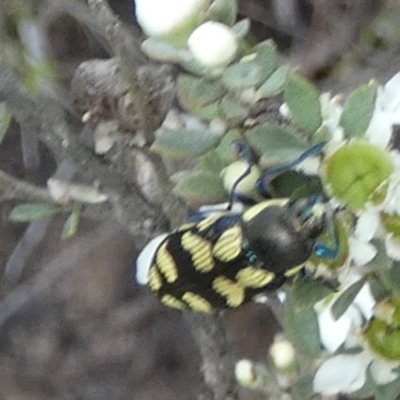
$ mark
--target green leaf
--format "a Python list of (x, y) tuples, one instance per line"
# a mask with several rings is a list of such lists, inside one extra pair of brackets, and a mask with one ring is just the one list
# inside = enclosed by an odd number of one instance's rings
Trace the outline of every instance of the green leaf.
[(348, 308), (353, 302), (356, 297), (364, 285), (366, 280), (361, 279), (353, 284), (344, 291), (336, 300), (332, 306), (331, 310), (334, 317), (337, 320), (346, 312)]
[(236, 160), (237, 160), (237, 150), (233, 144), (235, 140), (242, 138), (240, 130), (236, 129), (232, 129), (227, 132), (222, 138), (219, 144), (216, 148), (219, 156), (223, 161), (227, 165)]
[(295, 400), (310, 400), (317, 397), (317, 395), (314, 391), (313, 388), (313, 384), (314, 376), (312, 375), (305, 375), (298, 379), (296, 383), (294, 384), (292, 392), (293, 395)]
[(172, 63), (179, 62), (181, 58), (181, 54), (180, 50), (175, 47), (167, 42), (153, 37), (154, 38), (149, 38), (144, 41), (141, 46), (142, 51), (150, 58), (161, 62), (165, 62)]
[(263, 155), (264, 158), (269, 159), (273, 162), (277, 162), (282, 163), (292, 161), (309, 148), (309, 144), (303, 139), (299, 135), (296, 131), (289, 127), (273, 123), (265, 123), (247, 131), (245, 135), (251, 146), (257, 153)]
[(281, 66), (273, 72), (269, 78), (262, 84), (256, 92), (256, 101), (262, 98), (266, 98), (274, 96), (282, 92), (284, 88), (289, 68), (288, 66)]
[(377, 90), (377, 86), (375, 82), (365, 85), (359, 87), (352, 92), (347, 99), (344, 105), (340, 121), (340, 124), (343, 128), (347, 137), (355, 137), (364, 135), (373, 114), (375, 103)]
[(222, 100), (219, 106), (219, 113), (221, 118), (229, 122), (238, 124), (243, 121), (247, 116), (250, 108), (245, 106), (237, 100), (228, 95), (226, 95)]
[(174, 189), (174, 192), (183, 197), (191, 203), (210, 204), (225, 201), (227, 196), (223, 186), (222, 181), (219, 175), (204, 171), (196, 172), (198, 171), (190, 171), (192, 172), (185, 173)]
[(321, 110), (318, 91), (308, 80), (296, 74), (290, 74), (287, 78), (284, 93), (284, 100), (288, 105), (294, 120), (301, 129), (310, 134), (315, 133), (322, 124)]
[(212, 149), (212, 150), (208, 152), (201, 156), (200, 160), (201, 166), (204, 171), (207, 171), (215, 174), (219, 174), (222, 170), (224, 168), (229, 164), (225, 162), (224, 162), (219, 153), (216, 149)]
[(377, 273), (380, 279), (381, 284), (391, 293), (396, 295), (400, 295), (400, 267), (399, 263), (394, 263), (387, 259), (390, 264), (390, 269), (383, 269)]
[(238, 22), (234, 25), (231, 28), (231, 30), (235, 35), (237, 39), (241, 39), (245, 37), (249, 31), (250, 29), (250, 20), (247, 18)]
[(74, 208), (72, 212), (67, 219), (64, 225), (61, 237), (63, 239), (68, 239), (76, 235), (79, 225), (82, 207), (79, 203)]
[(331, 290), (327, 288), (324, 284), (316, 280), (317, 279), (305, 278), (297, 279), (294, 283), (292, 287), (292, 291), (293, 301), (295, 305), (297, 310), (300, 310), (312, 307), (319, 301), (331, 293)]
[(243, 58), (240, 62), (233, 64), (227, 68), (222, 76), (222, 83), (230, 90), (236, 91), (251, 87), (260, 85), (274, 70), (276, 63), (276, 52), (275, 47), (272, 41), (265, 41), (254, 47), (255, 53)]
[(206, 12), (205, 19), (220, 22), (230, 26), (236, 21), (237, 13), (237, 0), (214, 0), (214, 1)]
[(221, 137), (220, 135), (212, 131), (207, 130), (183, 129), (178, 130), (174, 130), (162, 132), (156, 139), (151, 148), (152, 151), (164, 155), (177, 158), (192, 157), (198, 156), (206, 152), (217, 145)]
[(45, 203), (26, 203), (14, 207), (10, 214), (9, 218), (13, 221), (18, 222), (31, 222), (43, 217), (64, 211), (61, 207)]
[(223, 97), (226, 92), (226, 90), (220, 82), (208, 79), (204, 77), (200, 78), (185, 74), (181, 74), (177, 80), (177, 95), (181, 106), (187, 110), (197, 114), (199, 110), (210, 104), (215, 102)]
[(5, 103), (0, 103), (0, 144), (1, 144), (4, 138), (11, 120), (11, 115), (8, 111)]
[(219, 118), (220, 107), (220, 103), (221, 102), (217, 101), (215, 102), (207, 105), (201, 108), (200, 108), (195, 112), (194, 113), (200, 118), (207, 121), (210, 121), (216, 118)]
[(321, 349), (317, 316), (313, 308), (307, 308), (299, 311), (294, 298), (289, 291), (284, 304), (284, 321), (287, 332), (298, 350), (308, 357), (311, 358), (316, 358), (321, 354)]
[[(377, 385), (375, 388), (375, 394), (374, 399), (377, 400), (395, 400), (397, 399), (399, 394), (400, 394), (400, 378), (398, 378), (394, 381), (389, 383), (387, 383), (384, 385)], [(397, 369), (397, 373), (399, 373), (399, 369)]]

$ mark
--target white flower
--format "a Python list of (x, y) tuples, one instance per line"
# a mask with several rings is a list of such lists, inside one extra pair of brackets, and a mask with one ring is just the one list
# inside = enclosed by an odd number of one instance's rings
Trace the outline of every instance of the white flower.
[(400, 124), (400, 73), (398, 73), (388, 81), (385, 86), (378, 87), (377, 97), (373, 114), (365, 135), (371, 143), (373, 143), (383, 148), (387, 147), (390, 141), (392, 134), (392, 127), (396, 124)]
[(189, 39), (187, 44), (192, 54), (193, 58), (203, 66), (209, 68), (216, 68), (225, 66), (233, 59), (236, 54), (238, 47), (237, 38), (229, 27), (220, 23), (211, 21), (203, 24), (194, 30)]
[(372, 359), (370, 355), (362, 351), (361, 353), (354, 355), (341, 354), (328, 359), (319, 368), (314, 378), (313, 384), (313, 388), (315, 392), (328, 396), (340, 393), (351, 393), (361, 389), (365, 382), (366, 378), (366, 370)]
[(147, 35), (150, 36), (162, 37), (167, 35), (180, 26), (185, 25), (192, 20), (196, 21), (198, 16), (203, 10), (207, 8), (209, 4), (209, 0), (135, 0), (136, 17), (139, 24)]
[(340, 354), (327, 359), (319, 368), (314, 378), (313, 385), (314, 391), (327, 396), (330, 396), (341, 393), (351, 393), (361, 389), (366, 381), (366, 374), (368, 367), (372, 379), (379, 385), (384, 385), (390, 383), (399, 376), (393, 370), (399, 367), (399, 362), (393, 362), (384, 360), (378, 357), (368, 350), (364, 350), (356, 354)]
[(348, 345), (352, 345), (358, 342), (358, 335), (362, 329), (363, 321), (371, 319), (373, 307), (375, 306), (375, 300), (372, 296), (368, 282), (363, 286), (353, 302), (342, 316), (336, 320), (332, 313), (331, 307), (343, 291), (361, 278), (358, 274), (353, 273), (346, 276), (346, 282), (344, 282), (342, 291), (331, 297), (328, 304), (325, 299), (317, 303), (314, 307), (318, 315), (318, 322), (321, 341), (323, 345), (329, 352), (333, 353), (343, 344), (348, 341)]

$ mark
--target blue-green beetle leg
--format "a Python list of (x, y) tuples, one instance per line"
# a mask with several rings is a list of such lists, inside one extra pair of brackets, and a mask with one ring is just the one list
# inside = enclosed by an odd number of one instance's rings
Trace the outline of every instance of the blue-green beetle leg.
[(322, 151), (325, 142), (321, 142), (309, 148), (293, 161), (270, 168), (265, 171), (256, 182), (256, 187), (259, 193), (263, 196), (270, 193), (269, 184), (273, 179), (283, 172), (287, 171), (291, 169), (306, 159), (312, 156), (316, 155)]
[(323, 241), (319, 241), (315, 244), (314, 249), (314, 254), (319, 257), (329, 259), (334, 259), (338, 257), (340, 248), (339, 237), (337, 226), (334, 216), (332, 216), (329, 220), (327, 227), (328, 234), (331, 240), (332, 244), (333, 245), (329, 245)]

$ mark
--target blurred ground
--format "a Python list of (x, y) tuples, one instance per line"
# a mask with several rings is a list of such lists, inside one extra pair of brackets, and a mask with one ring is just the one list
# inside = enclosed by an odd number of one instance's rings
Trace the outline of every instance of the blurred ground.
[[(59, 234), (64, 216), (51, 219), (38, 246), (29, 254), (20, 283), (32, 282), (42, 288), (38, 294), (31, 293), (29, 304), (5, 320), (1, 316), (8, 310), (0, 303), (0, 400), (50, 400), (54, 399), (105, 400), (182, 400), (194, 399), (200, 379), (200, 362), (199, 355), (183, 314), (163, 308), (145, 289), (137, 287), (132, 280), (132, 266), (136, 255), (134, 245), (127, 234), (111, 221), (99, 222), (85, 220), (77, 237), (66, 241), (60, 241)], [(256, 34), (261, 38), (272, 35), (285, 52), (283, 57), (297, 61), (309, 75), (319, 79), (319, 86), (333, 91), (346, 90), (376, 75), (384, 81), (400, 69), (399, 40), (387, 40), (384, 32), (361, 45), (350, 46), (346, 41), (335, 54), (329, 54), (318, 66), (313, 58), (316, 46), (326, 40), (325, 47), (334, 42), (334, 31), (319, 30), (313, 25), (309, 1), (301, 1), (302, 16), (290, 29), (278, 19), (259, 18), (254, 22)], [(48, 21), (51, 44), (59, 65), (63, 82), (68, 86), (74, 70), (84, 59), (108, 56), (102, 45), (71, 18), (59, 15)], [(262, 306), (251, 304), (238, 310), (226, 314), (233, 346), (238, 356), (260, 361), (265, 358), (268, 345), (277, 329), (276, 324), (267, 310)], [(4, 268), (24, 232), (25, 225), (11, 224), (7, 219), (12, 203), (0, 204), (0, 265)], [(19, 177), (24, 176), (18, 127), (13, 125), (0, 149), (0, 167)], [(131, 21), (132, 7), (128, 1), (110, 1), (115, 11), (126, 21)], [(43, 181), (53, 172), (54, 166), (49, 156), (42, 152), (44, 162), (36, 178)], [(252, 17), (257, 6), (266, 13), (264, 1), (241, 2), (241, 12)], [(370, 22), (377, 8), (365, 6), (365, 13), (358, 10), (360, 21)], [(4, 282), (0, 288), (3, 301), (19, 287)], [(59, 278), (46, 284), (46, 273), (49, 269), (61, 271)], [(339, 17), (347, 18), (354, 10), (343, 4)], [(243, 390), (242, 399), (260, 399), (257, 394)], [(307, 42), (304, 35), (312, 29), (313, 40)], [(357, 34), (352, 31), (352, 41), (357, 42)], [(303, 62), (307, 53), (311, 62)], [(347, 63), (336, 62), (345, 59)]]

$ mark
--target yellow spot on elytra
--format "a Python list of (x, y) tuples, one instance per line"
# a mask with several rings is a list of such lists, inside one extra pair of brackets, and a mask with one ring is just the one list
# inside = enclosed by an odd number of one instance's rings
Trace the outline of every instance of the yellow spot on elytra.
[(161, 288), (162, 284), (162, 279), (159, 273), (158, 272), (157, 267), (155, 264), (151, 266), (149, 273), (149, 286), (151, 290), (155, 292), (159, 290)]
[(157, 265), (160, 271), (167, 281), (168, 283), (172, 283), (176, 281), (178, 277), (178, 273), (176, 265), (174, 259), (166, 248), (167, 242), (164, 242), (157, 251), (156, 258)]
[(208, 217), (201, 221), (197, 223), (197, 228), (199, 232), (201, 232), (205, 230), (214, 224), (221, 216), (222, 215), (217, 214)]
[(223, 262), (228, 262), (236, 258), (240, 253), (242, 249), (242, 231), (240, 226), (235, 226), (228, 229), (223, 232), (217, 241), (214, 245), (213, 250), (213, 255), (217, 258)]
[(208, 241), (197, 235), (190, 232), (187, 232), (182, 235), (181, 242), (182, 247), (191, 254), (192, 262), (196, 270), (200, 272), (208, 272), (212, 270), (214, 266), (214, 262), (212, 254), (212, 244)]
[(252, 288), (261, 288), (265, 286), (271, 282), (275, 278), (275, 274), (269, 271), (249, 266), (242, 269), (236, 274), (236, 279), (241, 286)]
[(247, 222), (248, 221), (249, 221), (255, 217), (262, 211), (266, 208), (268, 207), (275, 206), (281, 206), (285, 205), (288, 201), (288, 199), (275, 199), (271, 200), (268, 200), (261, 202), (247, 210), (243, 215), (243, 221)]
[(179, 309), (183, 309), (185, 308), (185, 304), (183, 302), (171, 295), (166, 294), (161, 298), (161, 302), (165, 305), (174, 308)]
[(230, 307), (237, 307), (243, 303), (245, 294), (243, 287), (236, 283), (225, 277), (220, 276), (220, 277), (215, 278), (212, 284), (212, 288), (218, 293), (222, 296), (226, 298), (227, 305)]
[(192, 292), (187, 292), (182, 296), (182, 300), (186, 302), (190, 308), (194, 311), (208, 313), (212, 311), (213, 309), (210, 303), (209, 302), (199, 295)]
[(284, 275), (289, 278), (292, 277), (298, 273), (304, 266), (305, 265), (300, 265), (295, 267), (294, 267), (286, 271)]

